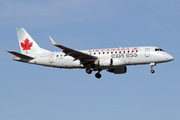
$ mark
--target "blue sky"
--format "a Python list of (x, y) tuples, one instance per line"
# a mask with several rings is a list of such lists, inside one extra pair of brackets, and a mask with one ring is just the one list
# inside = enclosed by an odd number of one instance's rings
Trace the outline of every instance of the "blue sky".
[[(0, 63), (1, 67), (0, 84), (0, 119), (5, 120), (41, 120), (107, 120), (111, 119), (136, 120), (146, 119), (147, 120), (179, 120), (180, 116), (180, 84), (178, 72), (180, 71), (179, 62), (179, 49), (180, 13), (179, 0), (153, 0), (149, 1), (139, 0), (115, 0), (111, 1), (105, 0), (68, 0), (64, 1), (60, 0), (40, 0), (38, 1), (32, 0), (28, 2), (21, 0), (0, 0), (0, 32), (1, 36), (0, 45), (0, 52), (1, 58)], [(156, 74), (150, 74), (150, 65), (138, 66), (128, 66), (128, 73), (121, 75), (115, 75), (102, 70), (102, 78), (98, 81), (94, 76), (94, 72), (90, 75), (86, 74), (84, 70), (66, 70), (39, 66), (21, 63), (12, 60), (13, 56), (5, 51), (12, 50), (20, 52), (16, 31), (16, 27), (24, 27), (39, 45), (41, 47), (53, 51), (59, 51), (61, 50), (53, 46), (48, 37), (50, 36), (58, 43), (78, 50), (104, 48), (138, 46), (156, 46), (165, 50), (169, 53), (174, 56), (175, 60), (168, 63), (159, 64), (154, 67)]]

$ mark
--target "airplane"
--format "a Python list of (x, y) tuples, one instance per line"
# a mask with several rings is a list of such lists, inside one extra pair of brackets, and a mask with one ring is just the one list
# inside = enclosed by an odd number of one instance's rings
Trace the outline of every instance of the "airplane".
[(102, 49), (80, 50), (72, 49), (62, 45), (58, 44), (50, 37), (49, 37), (53, 45), (63, 50), (61, 51), (63, 52), (52, 52), (47, 50), (40, 47), (27, 32), (24, 28), (16, 28), (21, 53), (20, 53), (13, 51), (6, 51), (16, 56), (13, 60), (21, 62), (51, 67), (59, 68), (74, 69), (78, 68), (79, 69), (85, 69), (85, 70), (87, 74), (91, 74), (93, 70), (98, 72), (94, 76), (99, 79), (102, 75), (99, 73), (103, 70), (106, 70), (111, 73), (118, 74), (123, 74), (127, 72), (127, 66), (134, 65), (143, 65), (147, 64), (151, 66), (151, 70), (150, 71), (151, 73), (155, 73), (154, 69), (153, 71), (153, 66), (156, 66), (156, 64), (167, 62), (174, 60), (174, 57), (166, 52), (162, 49), (157, 47), (151, 46), (134, 47), (112, 48)]

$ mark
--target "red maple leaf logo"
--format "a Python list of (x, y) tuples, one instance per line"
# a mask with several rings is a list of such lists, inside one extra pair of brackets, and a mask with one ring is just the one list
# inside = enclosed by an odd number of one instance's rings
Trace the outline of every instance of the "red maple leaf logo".
[(133, 49), (133, 50), (137, 50), (139, 48), (136, 47), (134, 48)]
[(32, 44), (34, 43), (28, 41), (30, 40), (26, 39), (25, 39), (24, 43), (21, 42), (21, 46), (23, 49), (24, 50), (31, 50)]

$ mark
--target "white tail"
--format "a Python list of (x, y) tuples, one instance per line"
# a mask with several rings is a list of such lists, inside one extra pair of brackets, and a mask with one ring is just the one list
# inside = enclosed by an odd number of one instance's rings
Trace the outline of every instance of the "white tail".
[(23, 54), (35, 54), (47, 52), (51, 52), (49, 51), (48, 51), (39, 47), (38, 45), (33, 39), (27, 32), (24, 28), (16, 28), (18, 38), (21, 52)]

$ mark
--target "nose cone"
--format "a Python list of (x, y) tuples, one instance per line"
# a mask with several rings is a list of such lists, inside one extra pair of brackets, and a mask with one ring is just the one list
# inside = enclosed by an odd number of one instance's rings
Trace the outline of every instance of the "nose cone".
[(168, 60), (170, 61), (174, 60), (174, 57), (172, 55), (168, 54), (167, 57)]

